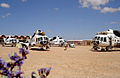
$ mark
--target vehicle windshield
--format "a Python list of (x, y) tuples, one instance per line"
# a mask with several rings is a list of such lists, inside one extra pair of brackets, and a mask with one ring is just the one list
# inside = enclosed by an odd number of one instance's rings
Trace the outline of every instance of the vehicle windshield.
[(9, 40), (8, 42), (16, 42), (16, 40), (14, 38), (13, 40)]
[(55, 40), (57, 38), (55, 37), (54, 36), (52, 40)]
[(42, 37), (38, 38), (36, 38), (36, 42), (39, 41), (43, 40), (42, 39)]

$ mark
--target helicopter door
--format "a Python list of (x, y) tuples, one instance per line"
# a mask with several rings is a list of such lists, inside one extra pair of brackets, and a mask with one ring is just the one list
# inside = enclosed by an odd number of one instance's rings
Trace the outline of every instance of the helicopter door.
[(110, 36), (109, 41), (109, 45), (112, 46), (112, 38)]

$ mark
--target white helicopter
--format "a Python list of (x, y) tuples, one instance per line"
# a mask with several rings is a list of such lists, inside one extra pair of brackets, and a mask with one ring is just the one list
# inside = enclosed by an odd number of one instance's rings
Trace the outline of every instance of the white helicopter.
[(49, 47), (49, 39), (45, 34), (45, 33), (40, 30), (37, 30), (30, 39), (30, 44), (29, 45), (30, 49), (32, 47), (41, 47), (42, 49), (46, 48), (47, 50)]
[(56, 36), (52, 38), (49, 38), (50, 42), (50, 45), (54, 45), (63, 46), (63, 45), (65, 41), (62, 37)]
[(109, 29), (109, 30), (101, 32), (98, 32), (94, 38), (93, 41), (93, 49), (96, 50), (101, 49), (101, 51), (103, 51), (107, 50), (105, 51), (112, 50), (112, 48), (120, 48), (120, 31)]
[(17, 42), (18, 44), (18, 40), (15, 38), (10, 37), (12, 36), (8, 36), (8, 37), (3, 39), (4, 42), (2, 44), (3, 48), (5, 45), (11, 45), (13, 47), (17, 46), (16, 45)]

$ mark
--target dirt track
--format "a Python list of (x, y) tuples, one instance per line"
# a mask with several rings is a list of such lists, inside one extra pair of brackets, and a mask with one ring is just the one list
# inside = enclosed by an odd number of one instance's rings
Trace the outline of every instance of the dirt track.
[[(24, 61), (24, 63), (22, 67), (25, 74), (30, 76), (31, 72), (33, 71), (37, 72), (37, 69), (44, 67), (52, 67), (52, 70), (48, 78), (120, 78), (120, 51), (106, 52), (94, 52), (90, 50), (91, 48), (91, 46), (79, 46), (81, 47), (72, 48), (68, 48), (68, 50), (66, 51), (64, 51), (64, 48), (56, 47), (51, 47), (49, 51), (33, 50), (29, 50), (30, 52), (29, 56), (28, 54), (28, 59)], [(18, 48), (10, 47), (0, 47), (0, 57), (4, 58), (2, 59), (7, 59), (8, 55), (8, 53), (13, 52), (18, 52)]]

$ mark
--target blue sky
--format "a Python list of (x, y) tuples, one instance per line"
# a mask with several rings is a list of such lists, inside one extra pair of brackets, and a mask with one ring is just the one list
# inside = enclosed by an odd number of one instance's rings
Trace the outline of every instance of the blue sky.
[(75, 39), (73, 40), (88, 39), (92, 39), (95, 35), (96, 32), (105, 31), (103, 30), (113, 29), (120, 30), (120, 0), (0, 0), (0, 34), (4, 34), (6, 35), (11, 34), (16, 35), (32, 35), (35, 30), (40, 29), (46, 33), (49, 37), (52, 37), (58, 35), (68, 40)]

